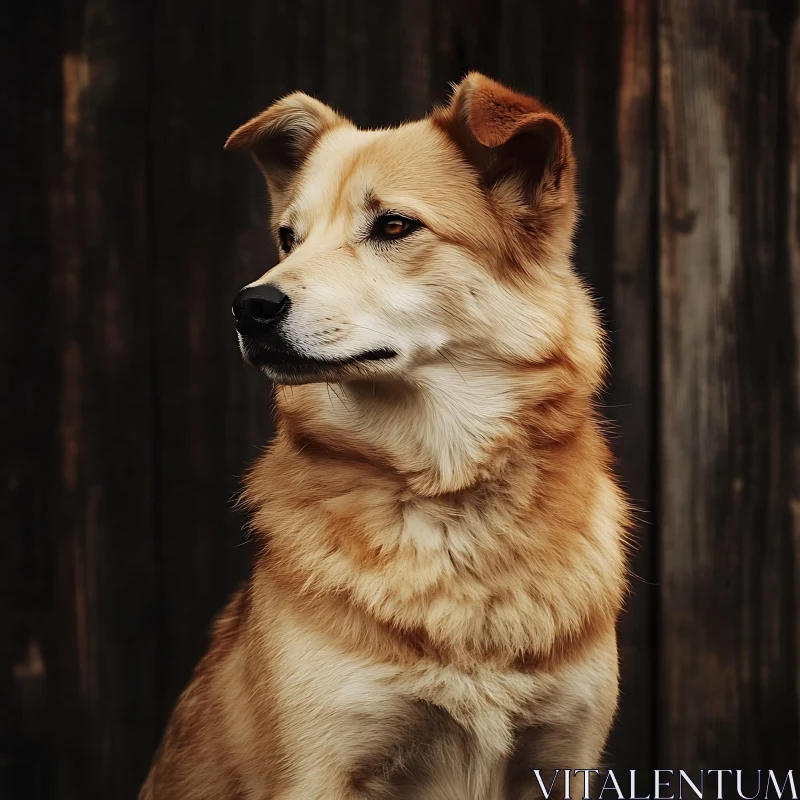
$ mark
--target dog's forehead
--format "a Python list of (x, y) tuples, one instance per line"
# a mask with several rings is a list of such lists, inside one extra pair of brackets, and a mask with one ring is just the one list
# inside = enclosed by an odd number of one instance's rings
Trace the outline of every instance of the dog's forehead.
[(363, 207), (365, 197), (372, 197), (385, 204), (404, 199), (434, 208), (444, 194), (473, 191), (474, 176), (454, 145), (429, 121), (424, 120), (385, 130), (367, 131), (348, 126), (337, 128), (325, 135), (311, 155), (298, 182), (295, 205), (298, 211), (342, 213)]

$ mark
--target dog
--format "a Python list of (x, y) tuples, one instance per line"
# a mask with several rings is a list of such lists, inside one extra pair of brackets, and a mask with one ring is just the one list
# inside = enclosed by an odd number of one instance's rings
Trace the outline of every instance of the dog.
[(594, 303), (570, 262), (577, 212), (575, 156), (566, 123), (541, 103), (475, 72), (456, 85), (450, 100), (425, 118), (390, 129), (362, 130), (320, 101), (298, 92), (283, 98), (231, 134), (227, 149), (250, 152), (266, 178), (280, 263), (238, 293), (233, 308), (243, 358), (275, 383), (276, 438), (247, 476), (243, 494), (260, 547), (250, 579), (215, 621), (212, 644), (180, 698), (140, 795), (141, 800), (342, 800), (349, 799), (492, 800), (540, 797), (563, 769), (597, 769), (617, 706), (618, 662), (615, 627), (626, 591), (627, 502), (618, 487), (594, 402), (606, 374), (603, 333)]

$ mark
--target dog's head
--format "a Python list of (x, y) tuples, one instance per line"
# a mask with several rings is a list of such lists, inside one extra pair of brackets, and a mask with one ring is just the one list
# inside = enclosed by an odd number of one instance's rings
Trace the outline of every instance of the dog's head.
[[(271, 197), (273, 230), (281, 253), (279, 264), (238, 293), (233, 308), (244, 356), (279, 384), (407, 379), (437, 363), (534, 364), (556, 357), (569, 330), (574, 339), (576, 304), (590, 308), (569, 264), (576, 213), (574, 161), (570, 136), (561, 119), (534, 99), (518, 94), (475, 72), (459, 83), (447, 108), (437, 109), (426, 119), (385, 130), (363, 131), (322, 103), (298, 92), (282, 99), (230, 135), (227, 148), (251, 151), (265, 176)], [(586, 343), (598, 340), (592, 313), (588, 309)]]

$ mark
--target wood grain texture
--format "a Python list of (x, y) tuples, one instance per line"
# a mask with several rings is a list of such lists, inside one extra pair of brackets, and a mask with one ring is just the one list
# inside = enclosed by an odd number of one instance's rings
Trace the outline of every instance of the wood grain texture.
[[(800, 0), (795, 0), (794, 17), (790, 27), (787, 58), (787, 77), (785, 89), (787, 116), (787, 156), (788, 172), (786, 204), (787, 208), (786, 219), (787, 250), (790, 270), (790, 290), (792, 301), (794, 329), (794, 386), (793, 479), (791, 505), (793, 528), (795, 576), (800, 576)], [(800, 614), (795, 615), (795, 657), (800, 664)], [(797, 716), (800, 720), (800, 669), (796, 675)], [(800, 579), (795, 578), (795, 609), (800, 608)]]
[(52, 487), (51, 535), (54, 576), (52, 624), (54, 633), (48, 661), (49, 701), (54, 723), (56, 797), (127, 796), (141, 774), (156, 740), (155, 647), (156, 610), (154, 547), (152, 534), (153, 500), (149, 261), (150, 245), (147, 204), (148, 20), (144, 7), (117, 0), (92, 0), (64, 4), (59, 118), (53, 121), (61, 130), (60, 157), (51, 188), (52, 246), (51, 308), (59, 358), (48, 367), (57, 373), (57, 483)]
[[(149, 115), (151, 224), (153, 280), (149, 301), (153, 317), (153, 406), (155, 418), (154, 456), (158, 505), (154, 528), (160, 572), (159, 677), (160, 719), (164, 719), (208, 644), (209, 623), (246, 572), (249, 553), (241, 533), (242, 518), (233, 513), (231, 501), (238, 488), (237, 477), (257, 454), (256, 445), (266, 443), (270, 428), (269, 385), (246, 369), (240, 357), (230, 309), (235, 292), (269, 268), (274, 254), (264, 252), (263, 239), (251, 231), (247, 186), (252, 164), (222, 150), (228, 134), (251, 115), (251, 85), (250, 20), (247, 13), (231, 14), (228, 2), (190, 3), (180, 0), (158, 3), (153, 21), (152, 69), (154, 76)], [(239, 251), (244, 251), (249, 264), (244, 267)]]
[(35, 800), (52, 796), (52, 743), (50, 732), (52, 714), (47, 695), (47, 678), (58, 662), (52, 658), (51, 586), (53, 531), (48, 528), (52, 520), (53, 442), (55, 427), (57, 377), (53, 365), (59, 355), (48, 292), (51, 271), (49, 197), (54, 155), (60, 146), (60, 99), (59, 18), (36, 4), (3, 4), (0, 8), (0, 100), (4, 122), (0, 129), (0, 148), (5, 155), (0, 164), (0, 360), (3, 367), (0, 395), (4, 424), (0, 425), (0, 692), (0, 798), (26, 797)]
[[(631, 593), (619, 629), (620, 652), (623, 687), (619, 712), (609, 747), (610, 762), (624, 768), (651, 769), (656, 766), (654, 698), (657, 630), (655, 607), (655, 560), (657, 528), (654, 511), (655, 451), (655, 361), (654, 354), (656, 261), (653, 240), (655, 229), (655, 166), (653, 154), (655, 123), (655, 4), (632, 0), (621, 0), (619, 11), (620, 66), (618, 79), (616, 165), (618, 182), (613, 231), (613, 265), (607, 270), (612, 283), (609, 318), (612, 343), (612, 373), (606, 413), (613, 424), (612, 441), (621, 479), (635, 509), (634, 516)], [(601, 191), (594, 201), (600, 204), (605, 196)]]
[(790, 515), (792, 440), (787, 434), (795, 425), (791, 364), (791, 299), (779, 200), (784, 179), (781, 76), (785, 35), (765, 3), (750, 3), (748, 9), (724, 0), (660, 0), (660, 316), (661, 448), (660, 469), (661, 647), (660, 724), (662, 762), (687, 767), (734, 764), (739, 768), (773, 765), (790, 768), (798, 753), (794, 573)]

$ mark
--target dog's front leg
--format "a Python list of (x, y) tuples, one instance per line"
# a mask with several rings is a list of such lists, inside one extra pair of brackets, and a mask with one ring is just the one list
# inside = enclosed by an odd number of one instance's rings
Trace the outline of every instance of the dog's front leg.
[[(597, 787), (599, 777), (596, 771), (601, 768), (604, 744), (613, 718), (612, 712), (590, 714), (561, 724), (538, 726), (520, 732), (507, 772), (508, 800), (536, 800), (561, 797), (584, 798), (587, 779), (590, 787)], [(595, 797), (594, 793), (590, 792), (588, 797)]]
[[(580, 663), (567, 666), (546, 678), (555, 688), (545, 693), (533, 707), (526, 723), (520, 724), (513, 754), (509, 762), (506, 778), (508, 800), (533, 800), (562, 797), (583, 798), (585, 794), (585, 782), (587, 774), (592, 787), (603, 782), (595, 772), (602, 768), (603, 751), (616, 712), (618, 693), (618, 671), (614, 638), (610, 636)], [(565, 775), (569, 772), (569, 792), (565, 793)]]

